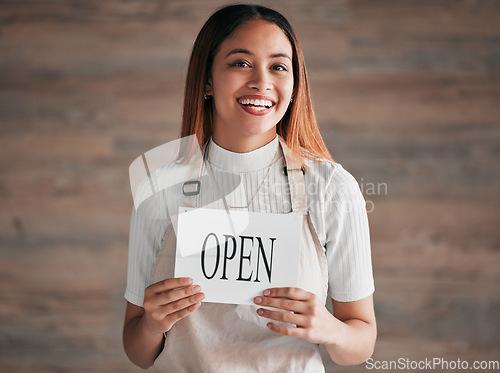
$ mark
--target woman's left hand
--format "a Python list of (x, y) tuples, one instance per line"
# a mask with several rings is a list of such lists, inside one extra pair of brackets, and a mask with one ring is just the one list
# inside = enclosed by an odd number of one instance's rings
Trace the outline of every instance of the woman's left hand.
[(329, 312), (316, 295), (299, 288), (284, 287), (286, 288), (274, 288), (268, 289), (263, 292), (263, 296), (254, 297), (254, 303), (260, 306), (270, 307), (282, 310), (282, 311), (260, 308), (256, 311), (259, 316), (284, 323), (296, 325), (296, 327), (279, 325), (271, 321), (267, 325), (270, 330), (283, 335), (298, 337), (306, 340), (312, 343), (325, 344), (333, 343), (332, 338), (335, 338), (338, 320)]

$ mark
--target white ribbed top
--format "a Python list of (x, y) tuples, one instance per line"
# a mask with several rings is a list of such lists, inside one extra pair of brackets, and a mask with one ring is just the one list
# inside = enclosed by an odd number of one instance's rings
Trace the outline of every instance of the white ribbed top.
[[(365, 203), (356, 180), (339, 164), (328, 161), (317, 162), (306, 160), (307, 169), (305, 178), (308, 206), (312, 221), (321, 244), (325, 247), (329, 269), (329, 296), (339, 301), (355, 301), (370, 295), (374, 290), (371, 260), (369, 232)], [(283, 156), (279, 150), (278, 136), (273, 141), (258, 149), (247, 153), (235, 153), (227, 150), (210, 141), (208, 151), (208, 158), (211, 162), (215, 177), (230, 206), (245, 206), (253, 197), (266, 175), (269, 165), (273, 162), (270, 172), (258, 193), (247, 210), (274, 213), (288, 213), (292, 210), (287, 178), (283, 171)], [(158, 203), (151, 207), (144, 203), (132, 215), (129, 242), (129, 257), (127, 283), (125, 298), (132, 303), (142, 307), (145, 288), (149, 285), (155, 259), (158, 254), (163, 236), (169, 223), (168, 217), (158, 218)], [(207, 176), (202, 179), (201, 207), (223, 209), (224, 205), (221, 193), (214, 182), (210, 168), (206, 162)], [(167, 198), (168, 211), (177, 211), (177, 207), (182, 201), (182, 195), (171, 190)]]

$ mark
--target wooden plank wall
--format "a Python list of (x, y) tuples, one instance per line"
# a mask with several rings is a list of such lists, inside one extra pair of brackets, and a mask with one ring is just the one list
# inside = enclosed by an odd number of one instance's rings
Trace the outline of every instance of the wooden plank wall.
[[(403, 358), (418, 359), (441, 357), (451, 360), (497, 360), (500, 343), (500, 273), (499, 192), (500, 177), (500, 2), (493, 0), (305, 0), (261, 2), (284, 12), (296, 29), (305, 51), (317, 116), (326, 141), (334, 157), (356, 176), (368, 202), (372, 233), (379, 338), (374, 357), (379, 360)], [(226, 1), (135, 0), (37, 1), (2, 0), (0, 10), (0, 367), (8, 372), (135, 372), (121, 348), (129, 216), (132, 206), (127, 167), (141, 153), (177, 137), (186, 64), (196, 33), (211, 12)], [(327, 372), (364, 372), (364, 367), (342, 368), (328, 362)]]

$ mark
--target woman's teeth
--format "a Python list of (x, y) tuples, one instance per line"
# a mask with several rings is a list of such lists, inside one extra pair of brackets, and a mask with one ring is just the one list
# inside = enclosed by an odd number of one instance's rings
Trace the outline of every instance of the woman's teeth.
[(246, 106), (252, 106), (257, 110), (262, 110), (270, 108), (273, 104), (270, 100), (249, 99), (239, 99), (238, 102), (243, 105)]

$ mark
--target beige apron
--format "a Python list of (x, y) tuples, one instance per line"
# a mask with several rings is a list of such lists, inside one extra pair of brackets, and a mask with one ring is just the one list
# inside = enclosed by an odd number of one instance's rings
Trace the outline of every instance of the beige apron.
[[(257, 306), (245, 305), (219, 304), (204, 302), (198, 310), (176, 323), (166, 335), (164, 348), (154, 363), (154, 372), (189, 372), (202, 373), (277, 372), (324, 372), (323, 364), (316, 345), (298, 338), (282, 336), (269, 330), (266, 325), (269, 320), (260, 317), (256, 314)], [(280, 139), (289, 184), (292, 212), (304, 215), (301, 239), (301, 255), (299, 267), (299, 287), (317, 295), (323, 303), (327, 300), (328, 271), (325, 253), (312, 224), (307, 208), (304, 174), (294, 159), (285, 143)], [(167, 229), (153, 270), (152, 283), (174, 276), (176, 238), (172, 223)], [(199, 207), (199, 194), (186, 196), (183, 206)]]

